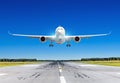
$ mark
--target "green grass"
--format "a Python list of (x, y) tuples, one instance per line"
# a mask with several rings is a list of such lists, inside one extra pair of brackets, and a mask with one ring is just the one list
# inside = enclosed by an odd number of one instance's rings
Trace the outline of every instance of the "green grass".
[(16, 66), (28, 64), (36, 64), (41, 62), (0, 62), (0, 67), (12, 66)]
[(93, 64), (103, 65), (108, 66), (119, 66), (120, 68), (120, 61), (81, 61), (82, 63)]

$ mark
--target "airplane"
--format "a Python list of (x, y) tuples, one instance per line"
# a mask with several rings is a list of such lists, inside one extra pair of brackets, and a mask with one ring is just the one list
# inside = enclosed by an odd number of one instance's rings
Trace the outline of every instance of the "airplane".
[(17, 34), (13, 34), (9, 32), (8, 33), (13, 36), (20, 36), (34, 38), (38, 38), (41, 42), (45, 42), (47, 40), (51, 41), (50, 42), (49, 47), (53, 47), (53, 45), (54, 47), (53, 42), (56, 42), (58, 44), (64, 44), (62, 43), (67, 42), (66, 47), (71, 47), (70, 41), (73, 40), (78, 43), (78, 41), (79, 43), (82, 38), (87, 38), (99, 36), (105, 36), (110, 34), (111, 33), (105, 34), (100, 34), (86, 35), (76, 35), (66, 36), (65, 34), (65, 30), (62, 26), (58, 26), (55, 31), (55, 35), (53, 36), (38, 35), (31, 35)]

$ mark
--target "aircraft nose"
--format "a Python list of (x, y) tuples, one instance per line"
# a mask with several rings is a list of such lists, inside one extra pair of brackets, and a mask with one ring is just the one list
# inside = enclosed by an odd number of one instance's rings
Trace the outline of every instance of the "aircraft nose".
[(63, 32), (63, 30), (58, 30), (59, 33)]

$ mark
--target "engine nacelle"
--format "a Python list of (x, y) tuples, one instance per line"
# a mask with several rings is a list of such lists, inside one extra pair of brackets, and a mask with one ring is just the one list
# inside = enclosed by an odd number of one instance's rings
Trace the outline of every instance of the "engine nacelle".
[(41, 42), (45, 42), (46, 40), (46, 38), (44, 36), (39, 39)]
[(80, 39), (77, 35), (74, 39), (75, 42), (80, 42), (81, 38)]

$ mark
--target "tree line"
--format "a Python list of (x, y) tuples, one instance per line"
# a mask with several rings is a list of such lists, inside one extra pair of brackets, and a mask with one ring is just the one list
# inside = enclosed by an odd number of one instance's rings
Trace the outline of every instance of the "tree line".
[(105, 61), (116, 60), (120, 60), (120, 57), (109, 57), (107, 58), (82, 58), (81, 61)]
[(36, 61), (41, 62), (49, 62), (58, 61), (56, 62), (61, 61), (65, 62), (74, 61), (105, 61), (116, 60), (120, 60), (120, 57), (111, 57), (107, 58), (83, 58), (76, 60), (78, 59), (74, 60), (44, 60), (30, 59), (12, 59), (4, 58), (0, 59), (0, 62), (32, 62)]
[[(6, 58), (2, 58), (1, 60), (0, 58), (0, 62), (36, 62), (34, 61), (41, 62), (50, 62), (59, 61), (59, 60), (44, 60), (32, 59), (12, 59)], [(65, 60), (61, 60), (60, 61), (64, 61)]]
[(28, 62), (28, 61), (32, 62), (33, 61), (37, 61), (37, 59), (12, 59), (2, 58), (4, 59), (0, 59), (0, 62)]

